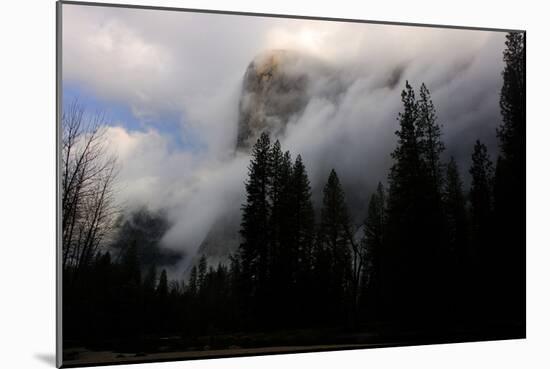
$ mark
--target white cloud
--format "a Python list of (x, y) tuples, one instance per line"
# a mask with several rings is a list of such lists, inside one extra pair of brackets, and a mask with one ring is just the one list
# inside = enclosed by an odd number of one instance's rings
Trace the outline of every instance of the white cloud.
[(133, 132), (121, 127), (110, 127), (109, 135), (121, 161), (120, 197), (126, 204), (141, 203), (166, 208), (176, 224), (165, 237), (167, 246), (194, 252), (217, 217), (228, 209), (238, 209), (242, 200), (247, 157), (232, 157), (237, 131), (237, 110), (242, 78), (249, 62), (263, 51), (275, 48), (297, 50), (311, 58), (300, 66), (310, 77), (310, 101), (302, 115), (295, 118), (282, 141), (284, 148), (302, 154), (309, 171), (313, 187), (318, 190), (323, 184), (330, 168), (335, 167), (353, 193), (347, 194), (350, 201), (365, 200), (378, 181), (384, 181), (395, 142), (396, 116), (400, 109), (400, 92), (407, 78), (417, 89), (423, 81), (431, 90), (449, 150), (465, 167), (474, 138), (481, 137), (495, 149), (494, 129), (499, 123), (498, 93), (500, 86), (501, 56), (504, 38), (502, 33), (350, 23), (313, 21), (80, 6), (65, 4), (63, 20), (63, 79), (84, 84), (101, 98), (128, 105), (140, 117), (160, 116), (167, 111), (180, 113), (181, 119), (181, 135), (191, 132), (206, 149), (195, 152), (183, 151), (174, 147), (158, 126), (148, 126), (144, 132)]
[(146, 132), (128, 132), (124, 127), (107, 127), (106, 136), (111, 148), (117, 156), (120, 170), (118, 175), (117, 188), (119, 204), (124, 208), (145, 205), (153, 209), (165, 209), (175, 225), (164, 239), (165, 246), (184, 251), (188, 253), (194, 253), (216, 218), (227, 209), (238, 208), (242, 200), (242, 185), (249, 157), (242, 155), (223, 160), (211, 159), (206, 155), (171, 150), (168, 139), (153, 130)]

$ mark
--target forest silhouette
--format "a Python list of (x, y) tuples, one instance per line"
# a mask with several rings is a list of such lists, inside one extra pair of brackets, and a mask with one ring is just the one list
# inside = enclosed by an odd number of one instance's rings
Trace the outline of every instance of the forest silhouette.
[[(469, 188), (465, 188), (460, 168), (453, 157), (444, 162), (445, 143), (428, 87), (422, 83), (417, 91), (407, 81), (401, 94), (402, 106), (390, 170), (372, 193), (362, 225), (352, 224), (337, 167), (328, 173), (319, 211), (314, 210), (308, 172), (301, 156), (285, 150), (265, 132), (253, 146), (245, 185), (246, 199), (241, 208), (240, 246), (225, 264), (209, 265), (205, 254), (198, 258), (187, 280), (170, 280), (161, 265), (169, 265), (181, 256), (155, 248), (168, 225), (164, 215), (142, 210), (119, 225), (109, 221), (112, 210), (111, 186), (116, 169), (115, 160), (106, 156), (100, 142), (101, 118), (85, 129), (87, 146), (78, 146), (78, 156), (74, 156), (78, 134), (84, 131), (82, 111), (75, 104), (64, 114), (63, 225), (63, 332), (66, 361), (74, 358), (69, 349), (73, 347), (143, 354), (165, 350), (177, 352), (223, 348), (342, 344), (375, 344), (444, 342), (525, 337), (526, 222), (525, 34), (508, 33), (503, 58), (505, 63), (500, 100), (502, 122), (496, 132), (499, 144), (498, 157), (491, 158), (484, 143), (478, 140), (471, 149)], [(108, 247), (100, 247), (109, 231), (115, 234)]]

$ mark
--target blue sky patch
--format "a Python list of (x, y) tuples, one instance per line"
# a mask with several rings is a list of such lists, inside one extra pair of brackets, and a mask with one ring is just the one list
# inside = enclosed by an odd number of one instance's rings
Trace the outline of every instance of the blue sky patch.
[(88, 112), (104, 112), (109, 123), (116, 126), (120, 126), (129, 131), (137, 131), (144, 132), (153, 129), (168, 139), (170, 144), (169, 149), (195, 152), (199, 152), (207, 149), (207, 145), (203, 142), (198, 131), (186, 124), (182, 112), (176, 111), (163, 111), (158, 113), (156, 118), (144, 120), (135, 116), (130, 106), (124, 103), (102, 99), (83, 86), (78, 83), (63, 81), (63, 103), (66, 104), (77, 98)]

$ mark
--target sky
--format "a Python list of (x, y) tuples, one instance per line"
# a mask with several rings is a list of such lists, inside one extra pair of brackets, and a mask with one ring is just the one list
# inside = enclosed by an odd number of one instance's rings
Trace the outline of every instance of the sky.
[(312, 82), (308, 90), (308, 102), (302, 113), (292, 118), (280, 139), (284, 149), (302, 155), (310, 176), (315, 201), (319, 203), (319, 193), (331, 168), (336, 168), (344, 184), (348, 201), (359, 215), (379, 180), (385, 182), (395, 143), (396, 118), (401, 106), (400, 93), (407, 79), (417, 91), (423, 81), (430, 89), (447, 149), (443, 157), (455, 156), (467, 185), (469, 160), (474, 142), (478, 138), (487, 144), (494, 160), (497, 150), (495, 130), (500, 123), (499, 97), (505, 33), (498, 32), (289, 19), (88, 6), (63, 4), (62, 74), (64, 103), (76, 98), (90, 111), (104, 111), (108, 118), (108, 139), (119, 160), (120, 170), (117, 185), (117, 199), (127, 209), (143, 205), (156, 209), (166, 209), (174, 225), (163, 238), (164, 246), (193, 255), (216, 220), (229, 211), (240, 208), (249, 157), (244, 153), (235, 153), (240, 95), (246, 68), (256, 56), (269, 50), (282, 49), (299, 53), (316, 65), (305, 63), (302, 71)]

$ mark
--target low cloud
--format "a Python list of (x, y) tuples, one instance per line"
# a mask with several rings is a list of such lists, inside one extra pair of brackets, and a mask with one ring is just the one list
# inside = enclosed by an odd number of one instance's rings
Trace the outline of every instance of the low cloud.
[(204, 238), (212, 224), (224, 209), (239, 208), (242, 201), (242, 189), (249, 157), (243, 154), (229, 157), (224, 160), (213, 159), (206, 155), (172, 150), (167, 139), (154, 130), (146, 132), (129, 132), (120, 127), (109, 127), (105, 134), (118, 158), (120, 170), (116, 189), (118, 194), (119, 204), (122, 208), (132, 211), (145, 205), (153, 210), (164, 209), (174, 225), (163, 240), (166, 247), (193, 254)]
[(143, 205), (166, 209), (174, 225), (163, 238), (164, 246), (193, 255), (218, 217), (232, 211), (237, 213), (243, 200), (248, 156), (234, 152), (237, 134), (238, 108), (243, 76), (249, 63), (257, 55), (270, 49), (287, 49), (301, 53), (308, 61), (296, 67), (309, 76), (308, 102), (303, 112), (292, 118), (281, 140), (283, 148), (302, 156), (308, 169), (317, 204), (329, 170), (335, 167), (346, 186), (348, 200), (353, 206), (356, 219), (360, 218), (368, 197), (378, 181), (385, 181), (396, 141), (397, 115), (401, 108), (400, 93), (406, 79), (417, 89), (423, 81), (430, 88), (443, 130), (448, 155), (455, 155), (466, 179), (471, 149), (477, 137), (486, 142), (494, 155), (496, 151), (495, 129), (500, 123), (498, 99), (501, 82), (503, 33), (493, 32), (254, 17), (80, 6), (64, 4), (63, 79), (84, 85), (103, 99), (130, 106), (137, 118), (145, 122), (168, 111), (177, 111), (180, 117), (180, 136), (185, 137), (191, 132), (200, 149), (188, 150), (174, 145), (171, 137), (160, 133), (159, 122), (144, 125), (144, 131), (131, 131), (121, 123), (108, 129), (108, 136), (120, 159), (119, 200), (128, 207)]

